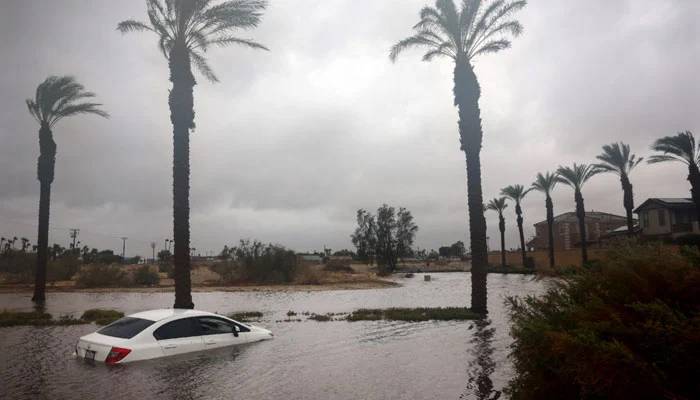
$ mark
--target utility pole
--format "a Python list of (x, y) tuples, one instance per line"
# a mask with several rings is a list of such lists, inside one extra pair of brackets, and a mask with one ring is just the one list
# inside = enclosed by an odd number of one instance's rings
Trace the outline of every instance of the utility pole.
[(154, 264), (155, 262), (155, 252), (156, 242), (152, 242), (150, 243), (152, 250), (153, 255), (152, 258)]
[(70, 230), (69, 228), (70, 234), (70, 236), (72, 239), (71, 249), (75, 249), (76, 247), (76, 240), (78, 236), (80, 230), (76, 228), (71, 228)]
[(120, 238), (123, 242), (122, 258), (122, 262), (125, 263), (125, 257), (126, 239), (127, 241), (128, 237), (122, 237)]

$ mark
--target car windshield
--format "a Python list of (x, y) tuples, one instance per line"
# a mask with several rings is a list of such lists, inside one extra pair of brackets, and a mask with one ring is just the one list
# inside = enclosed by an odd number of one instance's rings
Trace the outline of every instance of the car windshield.
[(121, 338), (129, 339), (133, 337), (155, 322), (154, 321), (138, 318), (128, 317), (124, 317), (101, 329), (97, 332), (103, 335)]

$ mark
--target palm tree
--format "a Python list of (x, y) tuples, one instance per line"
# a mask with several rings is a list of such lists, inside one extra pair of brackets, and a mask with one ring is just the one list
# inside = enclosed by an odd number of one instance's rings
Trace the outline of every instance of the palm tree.
[(488, 264), (486, 238), (486, 224), (483, 212), (483, 198), (481, 185), (480, 154), (483, 135), (479, 108), (480, 88), (472, 63), (478, 56), (499, 51), (510, 47), (511, 43), (507, 36), (518, 36), (522, 31), (522, 25), (517, 21), (509, 18), (526, 5), (526, 1), (512, 1), (498, 0), (488, 3), (478, 0), (463, 0), (459, 11), (452, 0), (436, 0), (434, 7), (425, 6), (420, 12), (420, 21), (413, 27), (415, 34), (396, 43), (391, 49), (390, 58), (393, 62), (402, 51), (414, 47), (424, 47), (428, 49), (423, 57), (423, 61), (429, 61), (437, 57), (448, 56), (454, 63), (454, 105), (458, 107), (460, 142), (466, 158), (470, 239), (472, 258), (472, 273), (471, 307), (474, 311), (487, 313), (486, 269)]
[(539, 191), (545, 194), (546, 198), (545, 204), (546, 206), (546, 217), (548, 228), (548, 241), (549, 263), (551, 268), (555, 267), (554, 248), (554, 241), (553, 228), (554, 222), (553, 203), (551, 197), (552, 192), (558, 182), (557, 175), (549, 172), (547, 172), (543, 175), (542, 173), (538, 173), (535, 180), (532, 184), (532, 189)]
[(517, 224), (519, 232), (522, 260), (523, 266), (527, 265), (526, 262), (526, 254), (523, 227), (523, 222), (521, 202), (531, 189), (526, 189), (521, 185), (518, 184), (512, 185), (506, 187), (501, 190), (501, 195), (505, 196), (515, 202), (515, 210), (517, 217)]
[(596, 158), (602, 162), (594, 165), (603, 172), (607, 172), (616, 174), (620, 177), (623, 193), (623, 205), (626, 211), (628, 235), (633, 235), (634, 227), (633, 208), (634, 210), (633, 187), (628, 176), (631, 172), (644, 158), (638, 157), (634, 154), (631, 154), (629, 145), (621, 142), (602, 146), (603, 152)]
[(691, 195), (692, 199), (695, 204), (698, 221), (700, 221), (700, 171), (698, 166), (700, 163), (700, 146), (697, 146), (692, 132), (691, 131), (680, 132), (675, 136), (666, 136), (655, 141), (651, 148), (652, 150), (664, 153), (660, 155), (653, 155), (648, 159), (648, 163), (654, 163), (670, 161), (677, 161), (686, 164), (688, 168), (688, 175), (687, 179), (691, 185)]
[(88, 91), (71, 76), (50, 76), (37, 87), (34, 99), (26, 99), (29, 112), (40, 125), (39, 138), (40, 154), (38, 158), (37, 177), (40, 183), (39, 219), (38, 224), (38, 250), (36, 268), (34, 293), (31, 301), (38, 303), (45, 303), (46, 272), (48, 253), (48, 240), (51, 185), (54, 179), (56, 144), (53, 138), (52, 130), (56, 123), (64, 118), (82, 114), (93, 114), (107, 118), (108, 114), (99, 108), (101, 104), (91, 102), (86, 100), (96, 95)]
[(118, 30), (123, 33), (135, 31), (149, 31), (157, 34), (159, 48), (168, 61), (172, 88), (169, 95), (170, 118), (173, 126), (174, 155), (173, 160), (173, 193), (175, 308), (194, 308), (191, 293), (190, 260), (189, 197), (189, 131), (194, 128), (193, 89), (196, 83), (192, 71), (192, 65), (207, 79), (213, 82), (219, 81), (203, 55), (211, 46), (221, 47), (238, 44), (257, 49), (268, 49), (253, 41), (231, 35), (241, 29), (251, 29), (258, 25), (266, 5), (265, 0), (242, 0), (226, 1), (213, 6), (211, 0), (164, 0), (147, 0), (147, 12), (150, 24), (128, 19), (118, 24)]
[(505, 239), (505, 220), (503, 215), (503, 211), (507, 208), (506, 197), (501, 197), (499, 198), (495, 198), (489, 201), (485, 208), (487, 210), (492, 210), (497, 212), (499, 217), (499, 226), (501, 245), (501, 263), (502, 267), (506, 266)]
[(564, 167), (560, 166), (557, 170), (557, 181), (567, 185), (574, 189), (574, 195), (576, 207), (576, 215), (578, 220), (581, 245), (582, 262), (585, 263), (588, 261), (587, 245), (587, 237), (585, 221), (585, 212), (584, 199), (581, 191), (584, 184), (593, 176), (602, 172), (596, 165), (590, 164), (578, 164), (574, 163), (572, 167)]

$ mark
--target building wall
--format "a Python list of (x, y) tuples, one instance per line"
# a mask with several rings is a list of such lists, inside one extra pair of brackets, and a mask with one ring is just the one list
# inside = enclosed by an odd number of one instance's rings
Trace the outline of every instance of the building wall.
[[(555, 250), (555, 265), (558, 267), (581, 266), (581, 250), (577, 248), (569, 250)], [(527, 256), (533, 258), (535, 263), (535, 268), (549, 268), (549, 263), (548, 252), (545, 250), (536, 250), (538, 251), (527, 252)], [(605, 260), (608, 256), (609, 249), (597, 248), (588, 249), (589, 260)], [(506, 263), (510, 266), (522, 266), (521, 252), (517, 251), (506, 252)], [(500, 256), (500, 252), (490, 252), (488, 258), (490, 265), (499, 266), (501, 262)], [(669, 245), (669, 246), (678, 251), (679, 246)]]
[[(568, 250), (576, 248), (580, 246), (580, 241), (579, 226), (577, 221), (567, 221), (555, 223), (553, 229), (555, 250)], [(586, 229), (587, 241), (598, 241), (601, 235), (606, 232), (626, 225), (625, 219), (612, 218), (601, 220), (587, 218)], [(533, 243), (535, 250), (544, 250), (548, 248), (547, 223), (535, 225), (536, 235)], [(594, 247), (595, 243), (588, 246)]]

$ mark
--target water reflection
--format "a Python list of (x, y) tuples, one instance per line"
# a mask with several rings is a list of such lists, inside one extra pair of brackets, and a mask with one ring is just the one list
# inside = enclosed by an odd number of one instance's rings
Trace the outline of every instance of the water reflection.
[(474, 322), (474, 331), (473, 336), (470, 342), (472, 345), (470, 351), (472, 358), (468, 365), (468, 381), (466, 391), (460, 398), (462, 399), (471, 398), (475, 398), (479, 400), (495, 400), (501, 398), (501, 391), (494, 389), (494, 385), (491, 377), (496, 368), (496, 363), (493, 358), (494, 350), (493, 341), (495, 332), (495, 328), (491, 325), (491, 319), (483, 319)]

